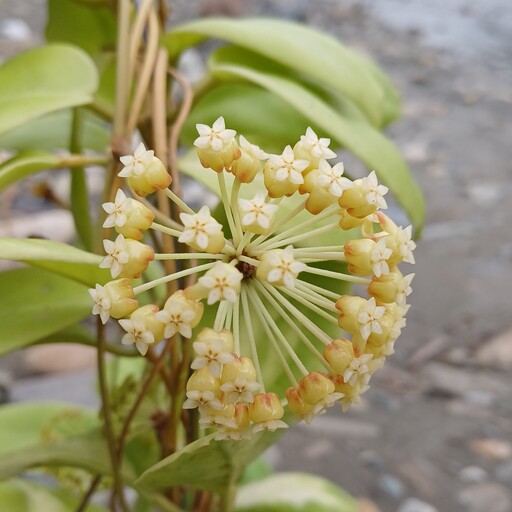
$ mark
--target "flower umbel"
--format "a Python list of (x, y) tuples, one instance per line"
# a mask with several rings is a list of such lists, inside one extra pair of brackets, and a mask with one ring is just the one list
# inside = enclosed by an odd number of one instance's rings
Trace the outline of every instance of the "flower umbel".
[[(199, 135), (195, 142), (202, 165), (216, 172), (223, 214), (215, 217), (206, 205), (195, 211), (167, 188), (163, 191), (182, 213), (164, 224), (156, 224), (144, 210), (144, 223), (138, 212), (134, 230), (122, 230), (142, 205), (119, 190), (114, 201), (103, 206), (108, 215), (104, 227), (114, 227), (120, 233), (115, 240), (104, 240), (106, 256), (100, 266), (110, 268), (113, 277), (127, 277), (89, 291), (95, 303), (93, 310), (105, 322), (112, 315), (126, 332), (122, 343), (134, 344), (142, 355), (163, 339), (186, 338), (183, 343), (191, 344), (190, 375), (182, 407), (198, 410), (202, 427), (217, 429), (217, 439), (241, 439), (257, 431), (284, 428), (285, 407), (307, 422), (337, 402), (345, 409), (367, 390), (372, 376), (394, 350), (394, 344), (404, 325), (413, 273), (404, 277), (397, 267), (402, 262), (414, 263), (411, 227), (401, 228), (379, 210), (386, 207), (386, 187), (379, 184), (374, 170), (366, 177), (352, 181), (344, 175), (343, 163), (327, 163), (337, 155), (329, 148), (329, 139), (320, 138), (309, 128), (297, 144), (286, 146), (281, 155), (269, 155), (240, 135), (240, 149), (233, 130), (226, 128), (224, 119), (219, 117), (212, 127), (197, 124)], [(121, 174), (144, 184), (151, 165), (161, 173), (163, 164), (140, 145), (133, 156), (121, 158), (125, 166)], [(125, 284), (145, 271), (151, 260), (176, 261), (176, 270), (127, 290)], [(135, 296), (170, 282), (178, 285), (163, 304), (136, 308)], [(151, 247), (138, 241), (146, 229), (154, 230), (156, 240), (167, 235), (175, 240), (175, 253), (154, 253)], [(289, 383), (288, 390), (275, 389), (266, 372), (269, 362), (280, 365)], [(367, 286), (368, 298), (337, 293), (339, 281)], [(344, 230), (361, 227), (361, 238), (344, 242)], [(114, 283), (124, 281), (123, 293), (115, 293)], [(322, 286), (316, 284), (315, 276), (322, 278)], [(179, 252), (184, 243), (189, 251)], [(271, 350), (272, 357), (260, 357)]]

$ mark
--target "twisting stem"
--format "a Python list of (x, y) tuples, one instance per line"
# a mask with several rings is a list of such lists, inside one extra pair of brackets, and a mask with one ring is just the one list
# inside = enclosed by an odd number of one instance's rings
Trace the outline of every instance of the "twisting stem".
[(116, 454), (116, 459), (118, 463), (121, 459), (124, 446), (132, 421), (136, 414), (143, 400), (146, 395), (153, 380), (163, 367), (165, 360), (174, 341), (173, 339), (169, 339), (165, 348), (156, 361), (150, 373), (142, 385), (138, 395), (123, 424), (121, 432), (118, 439)]
[(88, 489), (79, 504), (75, 512), (84, 512), (88, 505), (90, 500), (94, 494), (102, 479), (102, 475), (96, 475), (91, 482)]
[(149, 13), (148, 36), (148, 42), (143, 63), (142, 68), (137, 84), (135, 94), (130, 111), (127, 124), (129, 132), (133, 131), (137, 125), (142, 106), (147, 94), (148, 88), (154, 68), (158, 51), (159, 27), (157, 16), (153, 9)]
[(105, 361), (105, 348), (104, 327), (99, 316), (97, 322), (97, 340), (98, 344), (97, 353), (97, 360), (99, 387), (101, 399), (105, 430), (112, 468), (113, 484), (113, 500), (115, 503), (115, 495), (119, 500), (119, 502), (124, 512), (128, 512), (128, 508), (124, 500), (123, 487), (120, 475), (120, 462), (117, 457), (115, 436), (113, 430), (110, 399), (106, 372)]
[(170, 130), (169, 141), (169, 157), (168, 161), (173, 181), (172, 188), (177, 195), (181, 196), (180, 178), (178, 170), (178, 143), (182, 128), (187, 118), (193, 103), (193, 91), (189, 83), (182, 74), (173, 68), (169, 68), (168, 72), (179, 84), (183, 91), (183, 98), (178, 115), (175, 120)]

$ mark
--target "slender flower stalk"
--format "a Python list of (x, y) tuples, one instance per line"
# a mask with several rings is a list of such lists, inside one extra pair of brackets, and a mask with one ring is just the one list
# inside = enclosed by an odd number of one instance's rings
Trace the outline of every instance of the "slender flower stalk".
[[(201, 426), (216, 429), (218, 439), (242, 439), (261, 429), (273, 430), (287, 426), (282, 420), (286, 400), (292, 413), (307, 421), (339, 401), (345, 409), (367, 389), (372, 375), (384, 362), (404, 326), (412, 274), (403, 276), (397, 268), (401, 262), (414, 262), (410, 227), (401, 228), (378, 209), (385, 208), (386, 187), (379, 185), (375, 173), (354, 182), (343, 176), (343, 164), (330, 165), (326, 160), (335, 157), (327, 139), (320, 138), (309, 128), (295, 147), (287, 146), (281, 155), (268, 155), (241, 136), (238, 144), (234, 130), (227, 129), (221, 117), (212, 126), (198, 125), (197, 153), (203, 167), (217, 173), (218, 193), (226, 225), (222, 225), (205, 205), (196, 212), (165, 185), (169, 180), (162, 174), (163, 164), (141, 145), (133, 156), (122, 157), (126, 167), (122, 172), (145, 192), (160, 189), (181, 210), (178, 222), (140, 207), (120, 190), (115, 201), (105, 206), (109, 224), (128, 238), (105, 242), (107, 265), (129, 277), (125, 268), (139, 270), (133, 259), (146, 252), (129, 240), (132, 233), (142, 239), (141, 232), (153, 229), (157, 238), (167, 234), (193, 250), (185, 252), (151, 254), (155, 266), (164, 261), (176, 261), (177, 271), (128, 289), (129, 279), (121, 280), (124, 286), (108, 284), (91, 291), (95, 312), (104, 322), (113, 315), (127, 331), (126, 342), (134, 343), (143, 354), (148, 347), (177, 334), (184, 337), (191, 354), (191, 374), (186, 387), (185, 409), (198, 409)], [(137, 306), (137, 299), (147, 291), (175, 281), (179, 289), (163, 305)], [(291, 384), (287, 391), (276, 389), (268, 374), (269, 365), (278, 365)], [(342, 282), (366, 286), (368, 298), (337, 293)], [(359, 225), (362, 238), (347, 241), (343, 231)], [(213, 308), (213, 313), (203, 317), (203, 311)], [(194, 275), (193, 285), (184, 281)], [(260, 189), (254, 196), (254, 187), (260, 184)]]

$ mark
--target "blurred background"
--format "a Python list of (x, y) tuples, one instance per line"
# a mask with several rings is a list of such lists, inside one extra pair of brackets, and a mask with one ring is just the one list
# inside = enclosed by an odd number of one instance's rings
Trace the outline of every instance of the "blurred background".
[[(415, 279), (408, 324), (397, 345), (397, 352), (375, 377), (363, 403), (343, 415), (337, 410), (316, 419), (311, 425), (292, 428), (266, 456), (275, 469), (309, 471), (327, 477), (361, 499), (363, 512), (512, 512), (512, 502), (512, 235), (512, 2), (506, 0), (172, 0), (173, 22), (204, 16), (271, 16), (300, 21), (330, 34), (375, 59), (389, 75), (403, 98), (403, 118), (387, 130), (405, 155), (427, 198), (427, 224), (416, 253)], [(55, 399), (94, 404), (94, 351), (79, 347), (49, 347), (35, 347), (0, 360), (0, 401)], [(9, 188), (0, 197), (0, 236), (40, 236), (68, 242), (73, 232), (71, 217), (53, 206), (41, 186), (49, 175), (39, 177)], [(0, 60), (42, 43), (46, 16), (44, 0), (5, 0), (0, 3)], [(198, 52), (187, 55), (188, 73), (200, 73), (202, 62)], [(67, 188), (64, 175), (52, 178), (52, 189)], [(344, 167), (359, 173), (359, 164), (347, 154)], [(403, 225), (407, 222), (396, 209), (389, 214)]]

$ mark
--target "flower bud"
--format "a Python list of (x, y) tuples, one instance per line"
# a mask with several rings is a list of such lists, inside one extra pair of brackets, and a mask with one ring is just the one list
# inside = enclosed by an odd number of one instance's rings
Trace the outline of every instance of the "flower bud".
[(158, 189), (165, 189), (171, 184), (172, 179), (161, 160), (154, 156), (154, 151), (150, 150), (146, 150), (143, 143), (140, 143), (133, 156), (129, 155), (119, 158), (124, 165), (124, 167), (118, 175), (127, 178), (129, 184), (138, 196), (144, 196)]
[(239, 138), (240, 142), (241, 153), (240, 157), (233, 161), (229, 170), (241, 183), (248, 183), (252, 182), (257, 174), (262, 171), (264, 165), (263, 161), (268, 159), (268, 155), (257, 146), (248, 142), (242, 134)]
[(343, 164), (339, 163), (333, 167), (325, 160), (320, 160), (319, 167), (312, 170), (304, 177), (304, 184), (300, 185), (299, 192), (302, 194), (309, 193), (310, 195), (306, 203), (306, 209), (311, 213), (315, 215), (319, 213), (329, 206), (335, 204), (344, 191), (352, 186), (352, 182), (348, 179), (342, 176), (344, 171)]
[(340, 206), (346, 210), (352, 216), (360, 219), (376, 212), (378, 208), (387, 208), (386, 202), (383, 196), (387, 193), (388, 189), (382, 185), (379, 185), (374, 171), (372, 171), (368, 177), (356, 180), (352, 183), (352, 187), (344, 191), (338, 202)]
[(270, 230), (273, 216), (278, 209), (278, 205), (267, 204), (265, 201), (266, 195), (262, 192), (258, 192), (253, 199), (250, 200), (239, 198), (238, 203), (240, 209), (241, 221), (243, 229), (252, 233), (259, 234), (267, 234)]
[(197, 283), (189, 287), (184, 290), (185, 296), (190, 299), (198, 299), (207, 298), (208, 306), (222, 300), (227, 300), (235, 303), (240, 292), (243, 275), (239, 270), (227, 263), (221, 262), (216, 262), (215, 266), (209, 270), (200, 278)]
[(292, 413), (309, 423), (311, 422), (315, 414), (315, 409), (314, 405), (309, 404), (305, 402), (302, 398), (298, 389), (289, 387), (286, 391), (286, 395), (288, 403), (288, 406)]
[(300, 141), (295, 144), (293, 150), (297, 158), (305, 160), (309, 162), (308, 167), (304, 170), (304, 174), (308, 173), (312, 170), (318, 167), (320, 160), (328, 160), (336, 157), (336, 153), (329, 148), (330, 140), (329, 138), (318, 138), (317, 134), (309, 127), (306, 129), (306, 134), (301, 136)]
[(358, 275), (369, 275), (373, 273), (372, 264), (372, 254), (377, 245), (375, 241), (368, 239), (356, 239), (354, 240), (350, 240), (344, 244), (344, 253), (349, 271)]
[(164, 324), (156, 318), (156, 314), (157, 314), (159, 310), (158, 306), (151, 304), (147, 305), (139, 308), (131, 314), (130, 318), (133, 322), (133, 320), (141, 320), (144, 324), (147, 330), (148, 330), (153, 334), (155, 342), (158, 342), (164, 338)]
[(237, 131), (225, 128), (224, 117), (219, 117), (214, 123), (212, 127), (202, 124), (197, 124), (196, 127), (200, 136), (194, 142), (194, 146), (196, 146), (199, 159), (203, 167), (212, 169), (219, 174), (232, 165), (233, 161), (239, 158), (241, 153), (235, 138), (236, 132)]
[(311, 405), (315, 405), (325, 400), (327, 396), (335, 391), (335, 386), (324, 374), (317, 372), (313, 372), (301, 379), (299, 386), (299, 393), (301, 398), (307, 403)]
[(344, 372), (349, 365), (351, 360), (355, 357), (354, 348), (352, 342), (347, 339), (338, 339), (333, 341), (330, 345), (326, 346), (323, 352), (323, 356), (336, 373), (341, 374)]
[(186, 387), (186, 391), (209, 391), (213, 393), (218, 399), (221, 395), (220, 388), (220, 379), (213, 376), (207, 367), (204, 367), (197, 370), (192, 374), (188, 380)]
[(121, 226), (116, 225), (115, 229), (118, 233), (122, 234), (127, 238), (138, 240), (141, 240), (143, 236), (143, 232), (149, 229), (155, 217), (154, 213), (147, 207), (139, 201), (127, 197), (127, 201), (129, 205), (127, 212), (127, 221)]
[(200, 425), (206, 428), (210, 427), (227, 428), (236, 429), (237, 425), (234, 420), (235, 412), (235, 404), (221, 404), (221, 408), (205, 408), (202, 412), (203, 417), (199, 421)]
[(180, 218), (184, 226), (183, 233), (179, 236), (178, 241), (188, 245), (196, 250), (216, 254), (220, 252), (225, 244), (225, 239), (222, 230), (222, 225), (213, 218), (208, 207), (204, 205), (197, 214), (180, 213)]
[(147, 269), (150, 263), (154, 258), (154, 250), (149, 246), (135, 240), (125, 239), (126, 245), (126, 250), (128, 254), (128, 261), (123, 266), (121, 277), (136, 278), (140, 277), (141, 273)]
[(284, 415), (284, 409), (278, 396), (274, 393), (259, 393), (254, 396), (254, 402), (249, 405), (249, 414), (252, 421), (256, 423), (264, 423), (276, 420), (280, 420)]
[(259, 279), (266, 281), (276, 286), (284, 285), (288, 288), (294, 288), (296, 280), (300, 272), (304, 271), (307, 267), (304, 263), (294, 261), (293, 246), (289, 246), (284, 249), (279, 249), (267, 251), (261, 256), (260, 261), (256, 274)]
[(224, 365), (221, 378), (222, 383), (233, 381), (237, 378), (243, 378), (249, 381), (256, 381), (256, 371), (252, 359), (245, 356), (234, 355), (234, 359), (232, 363)]
[(338, 323), (341, 328), (352, 334), (358, 333), (359, 329), (358, 315), (360, 310), (366, 302), (362, 297), (343, 295), (336, 302), (336, 308), (339, 310)]
[(157, 314), (157, 318), (165, 324), (165, 337), (170, 338), (177, 332), (189, 339), (192, 335), (192, 329), (198, 325), (202, 317), (204, 307), (201, 302), (187, 298), (183, 290), (178, 290), (169, 297), (166, 302), (163, 309)]
[(264, 167), (264, 183), (270, 197), (275, 198), (292, 195), (298, 190), (300, 185), (304, 183), (302, 173), (310, 163), (306, 160), (296, 159), (291, 146), (287, 146), (281, 155), (270, 155)]
[(112, 281), (107, 283), (103, 286), (96, 284), (95, 289), (89, 289), (89, 292), (94, 302), (92, 313), (100, 316), (102, 323), (105, 324), (110, 316), (117, 319), (127, 316), (137, 308), (138, 302), (134, 297), (134, 293), (129, 279), (125, 278)]
[(412, 292), (410, 285), (415, 274), (410, 274), (404, 277), (396, 267), (391, 273), (378, 277), (374, 275), (370, 284), (368, 287), (368, 294), (374, 297), (379, 303), (391, 303), (396, 302), (402, 305), (406, 303), (406, 297)]
[(199, 369), (207, 366), (214, 377), (220, 377), (223, 365), (231, 363), (235, 360), (232, 354), (233, 348), (233, 337), (230, 331), (225, 329), (219, 332), (209, 328), (204, 328), (199, 334), (195, 342), (192, 344), (197, 357), (192, 362), (191, 369)]

